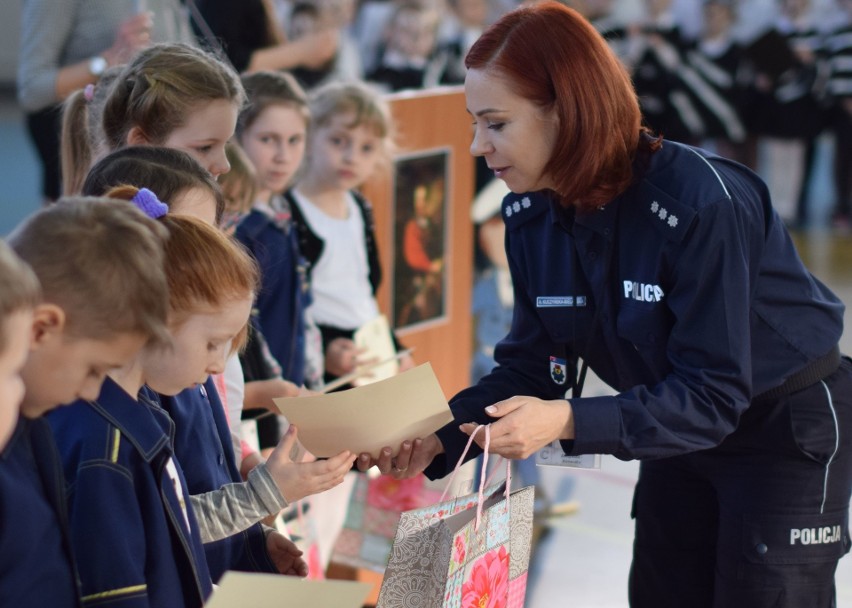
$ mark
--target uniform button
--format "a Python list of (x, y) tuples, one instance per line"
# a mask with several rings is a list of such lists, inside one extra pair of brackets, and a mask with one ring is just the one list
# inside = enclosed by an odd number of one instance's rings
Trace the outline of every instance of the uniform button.
[(766, 544), (760, 543), (755, 547), (755, 551), (760, 555), (764, 555), (768, 552), (768, 548)]
[(218, 463), (220, 466), (224, 464), (224, 457), (223, 453), (220, 452), (218, 456)]
[(206, 398), (207, 397), (207, 393), (205, 387), (202, 385), (200, 385), (199, 389), (202, 396)]

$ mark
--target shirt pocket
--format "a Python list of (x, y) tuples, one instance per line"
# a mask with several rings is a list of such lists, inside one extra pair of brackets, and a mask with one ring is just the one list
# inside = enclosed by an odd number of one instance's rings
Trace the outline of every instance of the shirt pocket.
[(585, 306), (579, 307), (559, 306), (561, 307), (543, 307), (537, 309), (537, 313), (545, 330), (551, 339), (556, 343), (585, 346), (588, 334), (591, 329), (591, 315)]
[(620, 306), (617, 318), (617, 334), (620, 339), (630, 343), (643, 360), (650, 368), (659, 373), (670, 368), (667, 355), (667, 343), (672, 324), (668, 311), (660, 303), (643, 303), (623, 302)]

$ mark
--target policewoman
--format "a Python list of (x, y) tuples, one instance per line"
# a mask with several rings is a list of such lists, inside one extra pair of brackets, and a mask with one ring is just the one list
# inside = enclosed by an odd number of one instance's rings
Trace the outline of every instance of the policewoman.
[[(466, 102), (473, 124), (472, 150), (511, 188), (502, 206), (515, 303), (511, 330), (495, 349), (496, 369), (450, 401), (456, 420), (435, 435), (404, 443), (393, 460), (387, 452), (376, 463), (382, 471), (403, 478), (425, 469), (430, 477), (444, 476), (455, 464), (474, 425), (492, 422), (491, 449), (510, 458), (523, 458), (558, 438), (567, 454), (601, 453), (642, 461), (633, 506), (636, 528), (629, 592), (631, 607), (814, 608), (834, 606), (836, 562), (850, 549), (848, 518), (852, 472), (852, 363), (838, 352), (844, 304), (804, 268), (760, 178), (741, 165), (645, 131), (629, 77), (601, 37), (575, 11), (547, 1), (510, 12), (483, 34), (467, 55)], [(586, 365), (619, 393), (612, 396), (580, 397)]]

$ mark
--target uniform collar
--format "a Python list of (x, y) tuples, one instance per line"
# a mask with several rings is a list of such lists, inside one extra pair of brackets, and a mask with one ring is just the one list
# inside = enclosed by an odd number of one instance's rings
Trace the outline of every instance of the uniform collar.
[(163, 411), (154, 407), (143, 398), (138, 401), (128, 394), (113, 380), (107, 376), (97, 400), (90, 402), (90, 406), (111, 423), (132, 443), (147, 462), (151, 462), (162, 449), (169, 446), (174, 428), (173, 423)]
[(25, 418), (22, 414), (19, 414), (18, 420), (14, 429), (6, 445), (0, 454), (0, 461), (7, 459), (14, 450), (17, 443), (23, 440), (24, 433), (28, 432), (29, 424), (29, 420)]
[(553, 196), (550, 201), (551, 207), (551, 219), (554, 224), (560, 224), (570, 231), (573, 225), (578, 225), (583, 227), (603, 236), (608, 240), (612, 240), (617, 214), (618, 198), (593, 211), (578, 211), (574, 209), (564, 209)]

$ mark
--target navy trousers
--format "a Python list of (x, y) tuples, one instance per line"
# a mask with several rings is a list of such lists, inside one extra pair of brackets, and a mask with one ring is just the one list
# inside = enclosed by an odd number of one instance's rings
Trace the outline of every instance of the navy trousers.
[(754, 403), (744, 415), (737, 430), (717, 448), (677, 457), (642, 462), (634, 498), (635, 540), (629, 587), (630, 605), (635, 608), (831, 608), (835, 606), (834, 576), (838, 560), (850, 550), (849, 508), (852, 485), (852, 362), (844, 357), (839, 369), (828, 377), (800, 391), (768, 403)]

